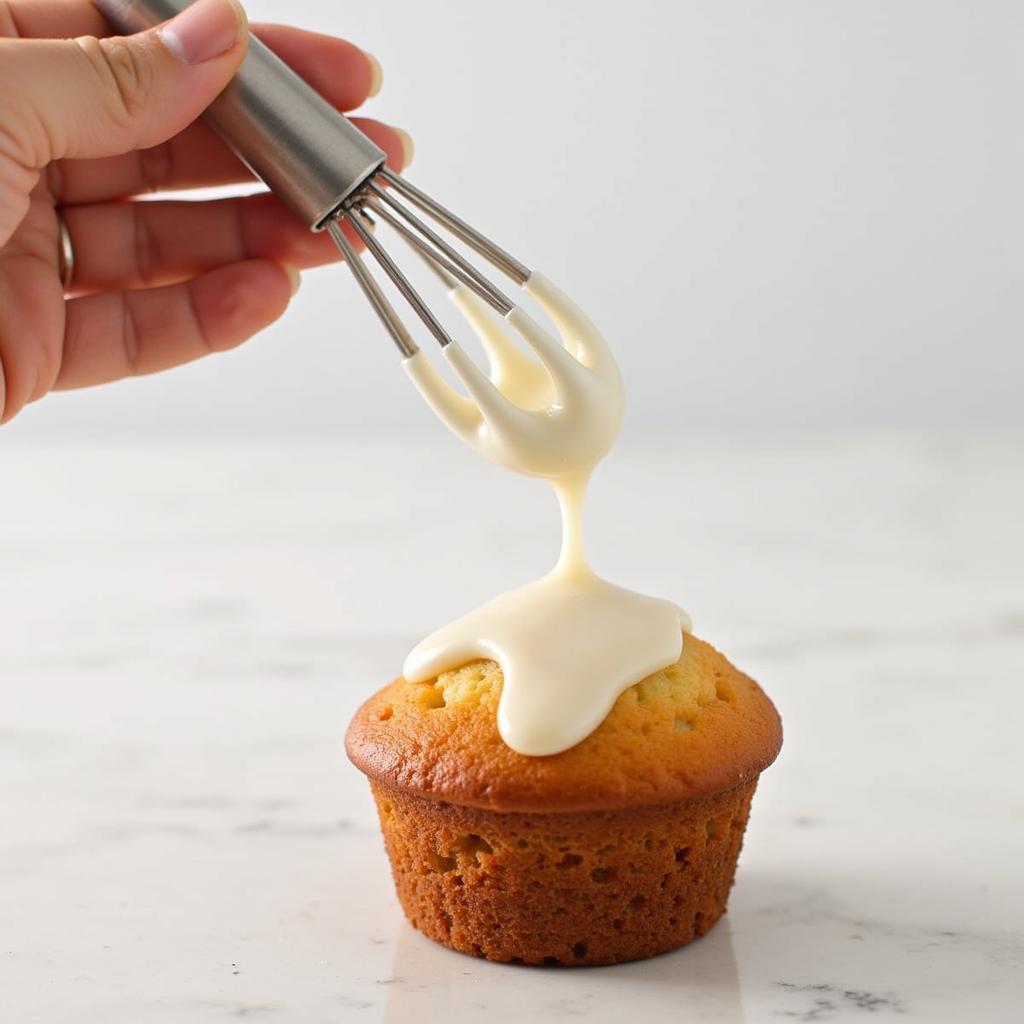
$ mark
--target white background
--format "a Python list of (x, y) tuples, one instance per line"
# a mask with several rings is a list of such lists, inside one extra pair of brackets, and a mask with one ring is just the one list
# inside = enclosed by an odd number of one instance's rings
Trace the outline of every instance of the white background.
[[(985, 428), (1024, 422), (1018, 394), (1024, 368), (1024, 116), (1024, 5), (1012, 1), (864, 0), (857, 2), (562, 2), (473, 0), (353, 2), (251, 0), (251, 18), (285, 20), (349, 37), (379, 56), (386, 84), (367, 112), (411, 130), (418, 147), (411, 177), (566, 288), (604, 329), (623, 366), (629, 392), (627, 432), (666, 427), (710, 432), (891, 427)], [(347, 437), (370, 428), (438, 435), (441, 429), (411, 391), (394, 354), (342, 266), (307, 273), (304, 288), (285, 318), (244, 348), (167, 375), (44, 400), (4, 431), (7, 436), (79, 436), (96, 432)]]

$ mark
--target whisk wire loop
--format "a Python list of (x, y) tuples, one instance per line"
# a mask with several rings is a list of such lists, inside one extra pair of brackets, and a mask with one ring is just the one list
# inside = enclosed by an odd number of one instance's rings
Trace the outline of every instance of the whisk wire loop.
[(326, 224), (326, 229), (340, 250), (344, 260), (351, 270), (368, 301), (404, 358), (409, 358), (419, 351), (418, 347), (390, 302), (345, 236), (337, 219), (332, 219)]
[[(371, 182), (368, 188), (369, 195), (367, 206), (383, 218), (411, 244), (439, 263), (491, 305), (504, 317), (515, 306), (495, 285), (416, 215), (387, 192)], [(403, 218), (418, 235), (406, 229), (384, 208), (384, 204)], [(425, 242), (431, 243), (437, 251), (431, 251)]]
[(387, 251), (376, 239), (373, 234), (360, 217), (346, 213), (346, 218), (364, 243), (368, 252), (372, 255), (430, 332), (443, 348), (451, 344), (452, 339), (443, 325), (417, 291)]
[(500, 289), (422, 219), (392, 193), (397, 192), (412, 205), (444, 227), (497, 268), (522, 286), (532, 274), (525, 266), (441, 204), (385, 167), (381, 169), (325, 225), (352, 271), (357, 282), (404, 358), (414, 356), (419, 349), (396, 311), (343, 232), (342, 224), (347, 221), (369, 253), (443, 349), (452, 344), (452, 337), (387, 250), (374, 235), (374, 215), (388, 224), (428, 265), (450, 290), (459, 281), (505, 318), (517, 307)]
[(444, 226), (488, 261), (520, 285), (524, 285), (532, 273), (527, 267), (451, 211), (424, 192), (385, 166), (379, 172), (379, 176), (404, 197)]

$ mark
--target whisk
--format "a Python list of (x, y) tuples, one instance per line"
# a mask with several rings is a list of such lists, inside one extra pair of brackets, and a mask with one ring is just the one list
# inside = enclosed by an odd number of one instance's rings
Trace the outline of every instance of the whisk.
[[(204, 114), (206, 121), (255, 174), (314, 231), (327, 230), (403, 358), (403, 368), (425, 399), (450, 429), (487, 458), (524, 474), (553, 478), (591, 469), (613, 444), (622, 421), (622, 383), (615, 360), (590, 320), (559, 290), (440, 203), (385, 166), (386, 154), (332, 107), (263, 44), (250, 35), (247, 53), (236, 75)], [(386, 223), (424, 258), (446, 285), (453, 300), (484, 345), (491, 369), (486, 374), (454, 339), (374, 233), (374, 217)], [(348, 223), (371, 256), (440, 345), (446, 361), (469, 393), (467, 398), (449, 385), (427, 360), (376, 279), (344, 234), (341, 224)], [(156, 25), (185, 9), (191, 0), (92, 0), (116, 30), (131, 33)], [(426, 216), (524, 289), (554, 321), (559, 338), (547, 332), (424, 220)], [(537, 358), (532, 360), (509, 338), (504, 326), (518, 334)]]
[[(247, 53), (234, 78), (203, 115), (205, 119), (238, 157), (314, 231), (328, 231), (365, 295), (404, 358), (415, 356), (419, 347), (381, 287), (342, 232), (342, 222), (347, 222), (423, 324), (444, 349), (452, 344), (452, 337), (374, 233), (373, 217), (385, 221), (426, 259), (448, 285), (461, 282), (504, 318), (516, 307), (512, 301), (417, 213), (412, 207), (460, 240), (520, 286), (532, 276), (527, 267), (444, 206), (385, 166), (386, 154), (323, 99), (268, 48), (250, 34)], [(118, 32), (133, 33), (163, 22), (189, 6), (191, 0), (94, 0), (95, 5)]]

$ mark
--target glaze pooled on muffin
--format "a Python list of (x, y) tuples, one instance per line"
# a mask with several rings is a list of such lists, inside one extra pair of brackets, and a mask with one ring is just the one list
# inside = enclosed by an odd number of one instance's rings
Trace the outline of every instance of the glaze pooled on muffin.
[(551, 757), (528, 757), (510, 749), (497, 730), (496, 713), (504, 688), (503, 669), (489, 660), (478, 660), (440, 674), (435, 680), (415, 683), (400, 677), (369, 698), (354, 716), (345, 741), (349, 758), (370, 779), (420, 797), (503, 812), (547, 813), (625, 810), (642, 806), (666, 806), (730, 790), (753, 781), (775, 758), (781, 745), (781, 723), (772, 703), (757, 684), (708, 643), (689, 633), (679, 659), (624, 690), (600, 725), (577, 745)]
[(491, 363), (490, 382), (483, 377), (458, 345), (447, 346), (444, 354), (471, 390), (473, 401), (456, 393), (438, 376), (420, 352), (405, 362), (406, 371), (431, 406), (456, 434), (489, 460), (521, 473), (550, 480), (562, 512), (562, 549), (555, 568), (540, 580), (503, 594), (427, 637), (407, 656), (403, 671), (408, 682), (422, 682), (475, 659), (488, 658), (500, 664), (504, 680), (496, 719), (501, 737), (517, 753), (534, 756), (554, 754), (575, 746), (600, 725), (621, 693), (640, 680), (678, 660), (689, 619), (674, 603), (632, 592), (600, 578), (589, 567), (583, 550), (581, 524), (583, 499), (590, 474), (614, 443), (622, 421), (623, 393), (620, 373), (604, 340), (579, 308), (544, 277), (534, 273), (523, 288), (555, 322), (561, 344), (516, 307), (506, 319), (534, 350), (544, 365), (527, 357), (475, 297), (460, 285), (451, 296), (481, 339)]

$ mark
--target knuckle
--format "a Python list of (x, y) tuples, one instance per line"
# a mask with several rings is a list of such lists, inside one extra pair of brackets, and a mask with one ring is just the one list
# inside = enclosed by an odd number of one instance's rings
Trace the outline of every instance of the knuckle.
[(174, 157), (170, 144), (165, 143), (137, 151), (137, 156), (139, 171), (139, 176), (145, 190), (152, 191), (157, 191), (173, 180), (175, 168), (174, 163)]
[(161, 260), (157, 233), (153, 230), (149, 217), (151, 204), (136, 203), (132, 204), (134, 217), (134, 246), (138, 277), (145, 284), (151, 283)]
[(106, 86), (101, 92), (107, 111), (114, 123), (122, 127), (130, 127), (136, 123), (149, 105), (155, 82), (155, 67), (149, 51), (134, 37), (112, 37), (101, 40), (90, 37), (83, 37), (76, 41), (95, 68)]
[(63, 354), (63, 335), (56, 331), (50, 330), (37, 334), (37, 353), (36, 378), (28, 401), (33, 402), (43, 397), (53, 389), (60, 374)]
[(135, 307), (131, 296), (122, 293), (121, 300), (121, 341), (124, 372), (125, 376), (135, 376), (140, 373), (141, 355), (141, 336)]
[(11, 48), (20, 44), (0, 40), (0, 158), (9, 161), (5, 171), (11, 173), (18, 168), (35, 170), (46, 162), (49, 152), (41, 118), (37, 116), (31, 89), (31, 77), (25, 72), (29, 62), (20, 58), (17, 50)]
[(8, 0), (0, 0), (0, 38), (18, 38), (20, 34), (13, 9), (12, 9)]
[[(245, 281), (232, 281), (219, 291), (210, 306), (210, 318), (213, 322), (227, 327), (226, 335), (233, 335), (238, 325), (244, 321), (246, 312), (252, 301), (252, 294)], [(210, 335), (201, 319), (197, 317), (204, 339), (204, 343), (210, 351), (216, 351), (221, 347), (233, 347), (229, 344), (220, 345), (218, 341)]]

